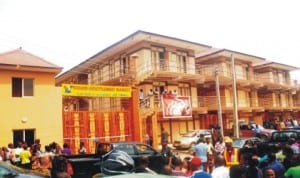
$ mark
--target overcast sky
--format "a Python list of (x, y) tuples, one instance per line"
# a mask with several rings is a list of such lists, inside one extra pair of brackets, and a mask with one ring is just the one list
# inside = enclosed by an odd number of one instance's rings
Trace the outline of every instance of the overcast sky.
[(65, 71), (87, 59), (105, 48), (135, 32), (141, 30), (209, 45), (218, 48), (224, 48), (254, 55), (273, 61), (293, 66), (300, 67), (300, 1), (294, 0), (205, 0), (0, 0), (0, 52), (5, 52), (21, 47), (27, 51), (64, 68)]

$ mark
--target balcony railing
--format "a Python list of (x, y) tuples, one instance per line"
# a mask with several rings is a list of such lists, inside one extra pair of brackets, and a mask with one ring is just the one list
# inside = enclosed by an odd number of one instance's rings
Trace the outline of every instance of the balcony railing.
[[(129, 78), (134, 79), (141, 81), (146, 78), (150, 75), (154, 73), (158, 73), (162, 72), (161, 75), (178, 75), (182, 74), (195, 75), (201, 75), (198, 77), (209, 77), (211, 78), (215, 76), (215, 65), (211, 64), (206, 65), (192, 64), (188, 62), (179, 64), (181, 63), (167, 59), (164, 59), (159, 62), (154, 62), (150, 59), (144, 60), (144, 62), (138, 62), (137, 64), (128, 66), (112, 66), (106, 66), (101, 69), (93, 70), (90, 74), (89, 79), (89, 83), (96, 83), (100, 84), (109, 81), (117, 80), (119, 79), (124, 80)], [(259, 74), (255, 73), (251, 75), (249, 72), (243, 72), (246, 70), (236, 70), (236, 76), (237, 82), (240, 80), (246, 80), (256, 82), (267, 83), (279, 85), (283, 87), (297, 87), (297, 81), (287, 78), (280, 77), (276, 75), (267, 73), (263, 74)], [(219, 77), (231, 79), (232, 75), (230, 67), (218, 67), (218, 73)]]
[[(275, 101), (271, 98), (245, 98), (241, 99), (236, 100), (238, 101), (238, 108), (263, 108), (268, 109), (272, 108), (277, 109), (291, 109), (294, 107), (300, 107), (300, 103), (292, 102), (287, 102), (289, 101), (279, 103)], [(194, 106), (192, 102), (192, 108), (203, 108), (205, 107), (209, 109), (207, 110), (216, 110), (217, 108), (217, 97), (215, 96), (198, 96), (197, 99), (198, 103)], [(155, 98), (153, 96), (145, 98), (140, 104), (141, 109), (162, 109), (162, 105), (161, 104), (162, 102), (160, 97)], [(233, 98), (231, 97), (220, 97), (221, 104), (222, 108), (229, 108), (233, 107)]]

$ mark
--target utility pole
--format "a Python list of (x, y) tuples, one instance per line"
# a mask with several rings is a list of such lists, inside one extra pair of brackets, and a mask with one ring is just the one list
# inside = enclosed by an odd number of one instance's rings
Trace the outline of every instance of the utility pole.
[(234, 136), (237, 138), (239, 138), (239, 129), (238, 108), (237, 98), (236, 81), (236, 77), (234, 61), (234, 56), (235, 55), (231, 54), (231, 62), (232, 76), (232, 80), (233, 96), (233, 109), (234, 107), (233, 113), (234, 119), (233, 117), (234, 121)]
[(218, 68), (216, 64), (215, 65), (215, 71), (216, 87), (216, 94), (217, 98), (218, 114), (218, 121), (220, 128), (220, 133), (223, 137), (224, 136), (223, 125), (222, 113), (221, 100), (220, 95), (219, 80)]

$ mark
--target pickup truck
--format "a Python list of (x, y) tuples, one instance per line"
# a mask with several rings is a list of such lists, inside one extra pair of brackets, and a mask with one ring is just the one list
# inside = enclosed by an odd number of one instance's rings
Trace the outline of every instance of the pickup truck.
[(276, 131), (272, 132), (270, 139), (267, 143), (270, 148), (273, 149), (279, 145), (283, 146), (288, 143), (288, 142), (290, 138), (294, 138), (297, 142), (300, 142), (300, 131), (298, 130), (282, 130), (280, 131)]
[(149, 168), (159, 173), (161, 171), (163, 159), (161, 154), (149, 145), (143, 143), (137, 142), (107, 142), (103, 143), (98, 143), (97, 148), (104, 148), (101, 150), (97, 149), (96, 153), (94, 154), (75, 155), (71, 155), (65, 156), (71, 164), (73, 169), (74, 174), (73, 174), (72, 178), (89, 178), (96, 174), (101, 172), (101, 164), (102, 156), (108, 152), (114, 149), (124, 151), (133, 158), (135, 162), (135, 166), (138, 166), (140, 158), (144, 155), (148, 156), (149, 160)]

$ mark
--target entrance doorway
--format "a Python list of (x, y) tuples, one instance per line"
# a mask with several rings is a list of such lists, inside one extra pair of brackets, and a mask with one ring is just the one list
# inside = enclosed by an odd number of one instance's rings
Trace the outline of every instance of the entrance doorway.
[(21, 129), (19, 130), (13, 130), (13, 142), (14, 146), (17, 146), (18, 142), (22, 142), (24, 141), (29, 145), (27, 146), (32, 146), (30, 145), (34, 144), (35, 134), (35, 129)]

